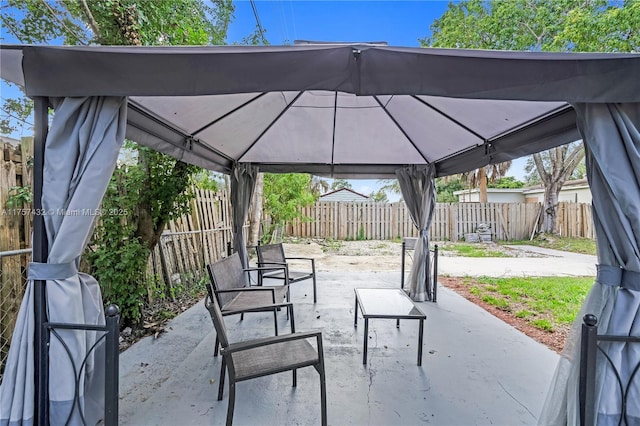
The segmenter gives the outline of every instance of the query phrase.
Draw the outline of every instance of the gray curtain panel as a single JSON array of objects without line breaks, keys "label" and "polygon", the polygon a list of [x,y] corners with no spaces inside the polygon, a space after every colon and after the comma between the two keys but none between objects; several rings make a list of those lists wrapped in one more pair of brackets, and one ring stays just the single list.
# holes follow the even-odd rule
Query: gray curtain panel
[{"label": "gray curtain panel", "polygon": [[[80,257],[90,237],[102,198],[114,169],[125,134],[127,103],[125,97],[87,97],[83,98],[65,98],[53,100],[55,113],[46,142],[42,204],[49,247],[48,263],[34,263],[30,264],[28,288],[20,310],[6,368],[11,374],[5,376],[0,391],[0,421],[2,425],[29,424],[33,423],[33,280],[46,280],[48,316],[50,322],[98,325],[104,325],[103,303],[99,286],[95,278],[77,271]],[[50,424],[82,424],[81,411],[86,424],[95,424],[103,417],[104,395],[104,349],[101,344],[85,358],[87,352],[101,335],[96,332],[59,330],[51,335],[49,376]],[[75,388],[74,365],[80,375],[78,400],[74,401],[76,392]]]},{"label": "gray curtain panel", "polygon": [[248,256],[245,241],[244,223],[247,219],[250,204],[255,187],[258,173],[258,167],[247,163],[235,163],[232,170],[231,177],[231,199],[233,215],[233,242],[234,250],[239,253],[244,268],[248,267]]},{"label": "gray curtain panel", "polygon": [[409,277],[408,285],[409,296],[416,301],[432,300],[432,280],[429,245],[429,231],[435,206],[435,165],[414,165],[396,170],[396,174],[404,200],[410,213],[413,222],[419,231],[419,237],[416,242],[413,262]]},{"label": "gray curtain panel", "polygon": [[[600,334],[627,335],[640,335],[640,184],[640,103],[614,104],[579,104],[574,105],[578,118],[578,124],[586,149],[587,173],[593,197],[593,212],[598,251],[598,275],[567,340],[538,424],[579,424],[579,412],[578,395],[580,331],[583,315],[590,313],[598,316],[598,330]],[[622,395],[614,372],[603,356],[598,356],[596,386],[597,425],[626,425],[624,418],[621,423]],[[622,384],[625,388],[640,359],[640,349],[638,345],[617,343],[603,346],[619,373]],[[626,410],[630,424],[640,424],[640,382],[637,376],[631,383],[628,393]]]}]

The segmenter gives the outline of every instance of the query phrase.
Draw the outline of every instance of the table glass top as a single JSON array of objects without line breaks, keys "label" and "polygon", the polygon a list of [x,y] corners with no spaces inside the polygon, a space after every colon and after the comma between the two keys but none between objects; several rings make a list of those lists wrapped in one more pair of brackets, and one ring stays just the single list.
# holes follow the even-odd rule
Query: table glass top
[{"label": "table glass top", "polygon": [[355,290],[357,297],[360,301],[360,306],[363,316],[388,316],[392,317],[396,316],[411,317],[425,317],[425,315],[401,289],[373,289],[359,288]]}]

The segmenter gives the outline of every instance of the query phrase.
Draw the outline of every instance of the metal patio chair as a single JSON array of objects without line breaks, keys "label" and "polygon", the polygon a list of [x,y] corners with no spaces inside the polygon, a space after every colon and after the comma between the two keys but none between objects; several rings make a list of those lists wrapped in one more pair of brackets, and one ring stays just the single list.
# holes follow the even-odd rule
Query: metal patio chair
[{"label": "metal patio chair", "polygon": [[[314,303],[318,302],[317,301],[315,259],[303,257],[286,257],[284,251],[283,245],[279,243],[277,244],[261,245],[255,246],[258,257],[258,266],[263,267],[270,265],[279,265],[285,267],[284,271],[280,271],[262,272],[260,278],[262,279],[267,278],[284,280],[290,284],[311,278],[313,282],[313,291]],[[305,260],[310,262],[309,270],[305,271],[293,271],[288,268],[288,260]]]},{"label": "metal patio chair", "polygon": [[[222,359],[222,370],[219,383],[218,400],[222,400],[226,367],[229,377],[229,396],[226,425],[232,426],[235,402],[235,386],[237,382],[243,381],[287,371],[293,371],[293,388],[297,385],[297,369],[310,366],[314,366],[320,377],[321,405],[321,424],[327,426],[326,383],[323,354],[322,335],[320,331],[311,332],[295,333],[294,315],[291,303],[284,303],[289,308],[292,333],[284,335],[230,343],[223,319],[223,314],[216,298],[212,298],[207,301],[206,306],[212,318],[217,335],[222,347],[221,351]],[[315,340],[315,348],[310,342],[311,338]]]},{"label": "metal patio chair", "polygon": [[[242,320],[245,312],[261,312],[272,311],[274,316],[275,335],[278,336],[277,312],[281,307],[284,299],[289,300],[289,290],[287,281],[281,286],[251,286],[249,276],[252,271],[263,272],[276,272],[284,270],[284,266],[276,265],[254,268],[243,268],[239,255],[235,253],[212,264],[207,265],[210,281],[207,285],[208,299],[216,299],[220,307],[223,316],[240,314]],[[214,356],[218,354],[219,341],[216,336]]]}]

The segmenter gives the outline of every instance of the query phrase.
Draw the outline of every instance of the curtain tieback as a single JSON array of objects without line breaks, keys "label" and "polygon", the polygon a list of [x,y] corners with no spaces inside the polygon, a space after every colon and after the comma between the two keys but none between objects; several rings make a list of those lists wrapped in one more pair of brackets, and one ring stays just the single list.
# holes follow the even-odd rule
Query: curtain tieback
[{"label": "curtain tieback", "polygon": [[28,279],[31,280],[61,280],[66,279],[78,274],[77,267],[75,261],[58,264],[41,263],[37,262],[30,262],[29,266]]},{"label": "curtain tieback", "polygon": [[640,291],[640,272],[630,270],[626,270],[622,268],[608,265],[597,265],[597,281],[602,284],[612,286],[619,286],[631,290]]},{"label": "curtain tieback", "polygon": [[427,236],[427,238],[429,234],[428,230],[424,229],[423,229],[419,231],[419,235],[421,238]]}]

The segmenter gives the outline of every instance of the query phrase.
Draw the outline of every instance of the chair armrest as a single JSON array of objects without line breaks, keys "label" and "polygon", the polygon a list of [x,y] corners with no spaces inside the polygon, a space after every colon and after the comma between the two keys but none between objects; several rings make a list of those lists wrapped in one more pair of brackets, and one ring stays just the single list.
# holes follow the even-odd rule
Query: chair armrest
[{"label": "chair armrest", "polygon": [[257,291],[268,291],[275,292],[275,288],[271,286],[267,287],[249,287],[230,289],[224,289],[216,291],[216,293],[230,293],[236,292]]},{"label": "chair armrest", "polygon": [[254,348],[271,345],[272,344],[296,340],[306,339],[315,337],[320,342],[322,338],[322,331],[309,331],[307,332],[299,332],[288,334],[257,339],[243,342],[233,343],[221,351],[231,354],[231,353],[238,352]]},{"label": "chair armrest", "polygon": [[261,312],[267,309],[273,308],[274,309],[281,308],[285,308],[289,309],[291,315],[293,318],[293,304],[290,302],[283,302],[281,303],[277,303],[262,305],[258,307],[248,309],[236,310],[225,311],[224,314],[227,315],[231,315],[240,313],[255,312]]},{"label": "chair armrest", "polygon": [[243,269],[244,272],[261,271],[278,270],[282,270],[286,269],[286,264],[276,264],[279,266],[274,266],[268,267],[264,266],[247,268]]},{"label": "chair armrest", "polygon": [[311,268],[314,275],[315,273],[315,258],[303,257],[287,257],[284,259],[289,260],[307,260],[311,262]]},{"label": "chair armrest", "polygon": [[268,261],[270,262],[260,262],[259,265],[278,265],[281,267],[286,267],[287,265],[287,263],[285,262],[274,262]]}]

